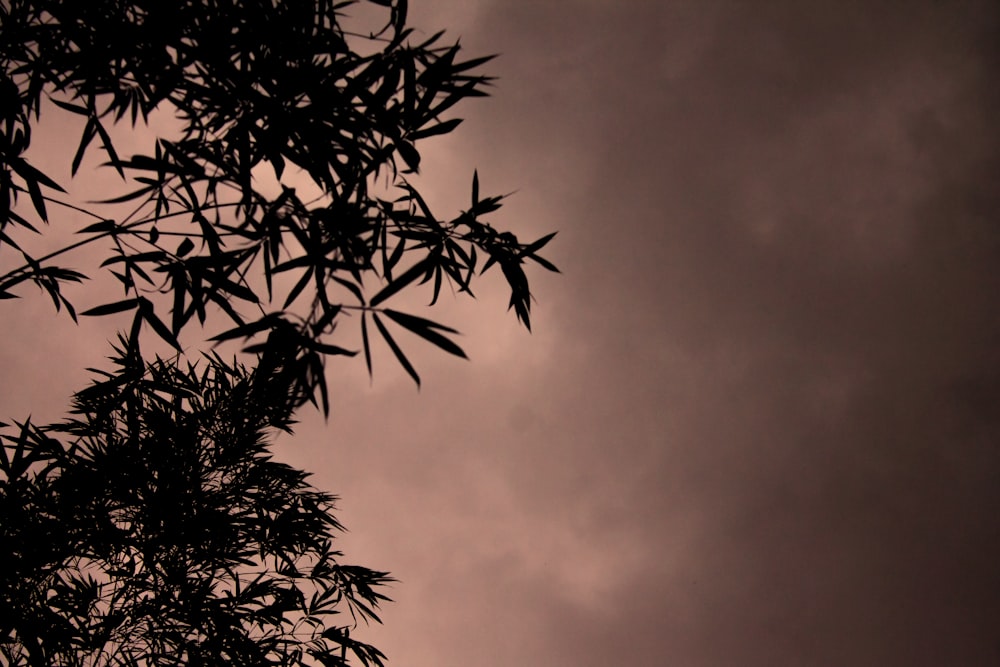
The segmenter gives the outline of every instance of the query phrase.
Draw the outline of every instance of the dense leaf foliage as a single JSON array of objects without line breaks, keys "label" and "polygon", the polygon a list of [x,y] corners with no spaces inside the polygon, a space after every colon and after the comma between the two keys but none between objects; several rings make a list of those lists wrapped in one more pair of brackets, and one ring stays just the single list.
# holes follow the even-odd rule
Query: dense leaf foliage
[{"label": "dense leaf foliage", "polygon": [[280,381],[212,356],[201,369],[158,360],[148,364],[122,339],[115,370],[76,395],[73,420],[43,428],[23,422],[11,435],[0,435],[0,569],[0,654],[7,665],[341,665],[350,652],[364,664],[381,664],[381,652],[350,637],[350,630],[360,618],[377,620],[376,607],[386,597],[374,589],[390,580],[385,573],[341,564],[332,540],[340,527],[332,515],[333,497],[307,485],[306,474],[271,459],[266,444],[267,431],[288,427],[289,411],[271,399],[285,390]]},{"label": "dense leaf foliage", "polygon": [[[324,340],[347,313],[355,315],[370,371],[369,321],[417,383],[420,378],[390,332],[390,325],[408,330],[453,354],[463,353],[446,335],[453,331],[383,305],[406,286],[430,281],[434,302],[445,284],[470,295],[474,274],[498,264],[511,289],[510,308],[529,327],[531,296],[523,266],[527,258],[554,269],[538,252],[552,235],[528,244],[482,220],[500,207],[502,196],[482,196],[474,174],[469,208],[451,219],[438,219],[407,176],[419,170],[421,140],[452,131],[461,119],[443,117],[459,100],[484,95],[491,78],[474,73],[489,57],[460,61],[458,44],[443,45],[441,33],[412,44],[404,1],[393,2],[385,29],[366,38],[344,31],[338,18],[353,3],[245,1],[142,2],[53,0],[43,2],[12,2],[3,9],[1,93],[6,101],[0,145],[5,164],[0,180],[0,243],[19,249],[13,229],[36,230],[35,224],[12,207],[19,195],[27,195],[38,218],[47,221],[57,183],[27,160],[32,114],[38,115],[45,100],[86,121],[72,164],[74,173],[94,139],[99,140],[111,166],[134,185],[107,201],[131,206],[118,220],[95,215],[97,221],[80,229],[81,242],[41,258],[23,255],[23,264],[0,275],[0,298],[16,296],[21,283],[36,283],[75,318],[75,309],[60,287],[86,276],[53,263],[69,251],[101,241],[110,243],[103,265],[120,283],[123,298],[88,309],[89,316],[131,311],[178,350],[181,331],[195,318],[203,325],[214,307],[230,322],[215,340],[258,337],[252,351],[275,345],[296,347],[301,395],[325,399],[324,358],[358,352]],[[126,120],[134,125],[159,106],[173,110],[181,126],[176,136],[157,138],[151,153],[122,157],[115,148],[107,124]],[[263,169],[281,180],[290,164],[318,195],[306,203],[293,187],[263,188]]]},{"label": "dense leaf foliage", "polygon": [[[277,430],[290,430],[295,411],[310,401],[328,411],[326,361],[360,353],[371,374],[373,342],[380,339],[418,385],[420,376],[396,338],[404,330],[448,353],[464,357],[450,327],[401,309],[398,294],[426,284],[432,306],[444,288],[471,295],[473,278],[497,265],[510,289],[509,307],[528,328],[532,298],[524,268],[528,259],[556,271],[539,253],[553,235],[526,243],[486,222],[504,198],[482,194],[474,171],[468,210],[439,219],[418,190],[423,141],[453,131],[462,121],[448,115],[459,101],[485,95],[491,78],[477,72],[490,57],[461,60],[459,46],[408,29],[406,0],[369,0],[383,13],[384,25],[375,31],[347,30],[356,2],[247,0],[0,0],[0,299],[18,298],[33,284],[72,318],[130,313],[131,326],[119,335],[110,370],[96,370],[95,384],[77,393],[69,420],[40,428],[29,420],[0,425],[0,657],[9,665],[382,665],[382,653],[350,636],[358,621],[374,619],[388,574],[342,563],[334,545],[333,497],[309,486],[306,474],[271,459],[267,440]],[[64,157],[74,177],[98,150],[119,190],[97,204],[74,201],[57,179],[37,167],[29,150],[40,117],[59,114],[79,122],[82,134]],[[39,254],[28,241],[49,224],[89,217],[72,243]],[[201,345],[243,340],[250,366],[227,362]],[[130,128],[154,137],[146,152],[125,156],[114,144]],[[176,350],[169,359],[143,355],[142,338],[150,332]],[[65,289],[87,281],[95,272],[111,278],[120,293]],[[82,249],[104,252],[89,275],[65,264]]]}]

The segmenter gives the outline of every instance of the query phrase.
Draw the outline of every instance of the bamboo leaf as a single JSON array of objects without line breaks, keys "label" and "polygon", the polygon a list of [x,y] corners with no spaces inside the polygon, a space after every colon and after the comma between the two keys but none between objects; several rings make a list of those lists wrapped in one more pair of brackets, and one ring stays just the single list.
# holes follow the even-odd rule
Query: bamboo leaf
[{"label": "bamboo leaf", "polygon": [[125,178],[122,162],[114,148],[111,138],[99,120],[95,116],[93,119],[94,127],[101,138],[102,144],[109,157],[111,163],[122,178]]},{"label": "bamboo leaf", "polygon": [[102,316],[134,309],[139,302],[137,298],[132,298],[95,307],[81,313],[81,316]]},{"label": "bamboo leaf", "polygon": [[372,313],[372,317],[380,333],[385,341],[392,351],[396,358],[406,371],[419,387],[420,385],[420,380],[419,376],[405,355],[396,343],[385,326],[384,326],[376,313]]},{"label": "bamboo leaf", "polygon": [[528,258],[536,262],[548,270],[557,273],[561,273],[561,271],[553,264],[547,260],[539,256],[535,255],[530,255]]},{"label": "bamboo leaf", "polygon": [[87,226],[77,231],[76,234],[99,233],[105,233],[117,231],[118,226],[115,220],[107,219]]},{"label": "bamboo leaf", "polygon": [[369,338],[367,328],[367,311],[362,311],[361,328],[364,356],[366,365],[370,379],[372,376],[372,365]]},{"label": "bamboo leaf", "polygon": [[103,203],[107,204],[122,203],[134,200],[154,191],[158,188],[151,185],[150,186],[146,186],[120,196],[108,199],[100,200],[94,203]]},{"label": "bamboo leaf", "polygon": [[402,256],[405,249],[405,238],[400,237],[397,243],[388,257],[385,261],[383,271],[387,280],[392,281],[391,272],[393,268],[397,265]]},{"label": "bamboo leaf", "polygon": [[283,321],[279,314],[271,313],[256,321],[235,327],[209,339],[211,341],[220,342],[236,338],[248,338],[262,331],[273,328],[279,321]]},{"label": "bamboo leaf", "polygon": [[282,307],[287,309],[295,300],[300,294],[313,276],[313,267],[308,267],[288,294]]},{"label": "bamboo leaf", "polygon": [[451,328],[426,319],[392,310],[386,309],[382,311],[384,315],[403,327],[445,351],[463,358],[468,358],[463,350],[455,343],[441,334],[437,330],[447,331],[451,333],[459,333]]},{"label": "bamboo leaf", "polygon": [[90,115],[90,111],[85,107],[56,99],[50,97],[49,99],[52,103],[61,108],[77,115],[88,116]]},{"label": "bamboo leaf", "polygon": [[556,236],[557,232],[553,232],[544,236],[523,248],[520,255],[531,255],[539,250],[543,247]]},{"label": "bamboo leaf", "polygon": [[94,126],[94,120],[89,117],[87,123],[82,133],[80,142],[71,164],[71,176],[75,176],[80,166],[87,149],[96,134]]},{"label": "bamboo leaf", "polygon": [[190,237],[185,237],[181,242],[175,252],[177,257],[183,257],[191,252],[194,248],[194,244]]},{"label": "bamboo leaf", "polygon": [[421,157],[419,153],[412,144],[404,140],[396,141],[396,148],[408,168],[413,172],[419,172],[419,168]]},{"label": "bamboo leaf", "polygon": [[155,312],[152,302],[144,297],[139,297],[139,311],[142,317],[163,340],[179,351],[183,351],[177,339],[171,331],[158,317]]},{"label": "bamboo leaf", "polygon": [[6,156],[9,166],[27,182],[35,181],[55,190],[65,193],[66,191],[54,181],[42,172],[20,157],[11,155],[12,156]]},{"label": "bamboo leaf", "polygon": [[417,279],[424,275],[431,266],[432,262],[431,257],[425,257],[410,268],[387,285],[369,301],[369,305],[376,306],[386,300]]},{"label": "bamboo leaf", "polygon": [[353,357],[357,355],[357,350],[352,351],[342,347],[322,342],[314,339],[307,338],[303,341],[306,347],[329,355],[346,356]]},{"label": "bamboo leaf", "polygon": [[457,118],[441,122],[429,127],[411,132],[407,135],[407,139],[412,142],[433,136],[446,134],[451,132],[463,122],[463,119]]}]

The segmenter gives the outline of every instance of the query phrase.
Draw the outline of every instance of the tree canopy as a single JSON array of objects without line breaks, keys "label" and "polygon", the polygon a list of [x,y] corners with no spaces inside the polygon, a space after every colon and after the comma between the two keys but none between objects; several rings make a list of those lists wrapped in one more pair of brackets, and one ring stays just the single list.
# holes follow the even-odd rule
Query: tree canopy
[{"label": "tree canopy", "polygon": [[[504,197],[483,194],[474,171],[468,208],[448,218],[437,217],[417,188],[423,142],[460,125],[450,113],[461,100],[486,95],[492,79],[479,71],[492,57],[460,58],[460,45],[408,28],[406,0],[369,0],[384,11],[384,26],[368,33],[348,30],[354,1],[191,0],[123,2],[119,0],[6,0],[0,11],[0,299],[18,298],[33,283],[71,318],[131,313],[131,326],[119,335],[108,370],[95,370],[92,385],[76,393],[68,420],[42,427],[23,419],[0,429],[0,568],[0,653],[10,665],[347,664],[348,652],[364,664],[382,664],[381,652],[351,638],[345,610],[355,619],[375,618],[387,573],[340,564],[331,496],[308,486],[305,474],[270,459],[268,434],[291,427],[296,410],[310,402],[329,412],[326,361],[360,355],[371,374],[373,342],[382,341],[417,384],[421,378],[395,335],[406,330],[447,353],[465,357],[449,326],[391,306],[399,292],[427,284],[433,306],[444,288],[472,295],[473,278],[497,266],[510,290],[509,308],[530,329],[531,294],[525,268],[528,260],[556,271],[539,253],[554,234],[527,243],[487,222]],[[74,202],[58,179],[34,165],[29,149],[39,118],[58,113],[78,117],[84,129],[65,158],[75,176],[89,151],[100,150],[121,189],[98,203]],[[64,220],[91,217],[67,245],[39,255],[25,240]],[[147,153],[123,155],[114,143],[124,127],[157,133]],[[86,308],[79,308],[66,286],[87,281],[95,272],[112,277],[119,294],[83,290]],[[198,344],[243,341],[248,361],[226,360]],[[66,263],[82,249],[103,248],[103,259],[89,274]],[[175,351],[166,358],[148,354],[141,340],[149,331]],[[149,121],[163,111],[174,119],[168,132]]]}]

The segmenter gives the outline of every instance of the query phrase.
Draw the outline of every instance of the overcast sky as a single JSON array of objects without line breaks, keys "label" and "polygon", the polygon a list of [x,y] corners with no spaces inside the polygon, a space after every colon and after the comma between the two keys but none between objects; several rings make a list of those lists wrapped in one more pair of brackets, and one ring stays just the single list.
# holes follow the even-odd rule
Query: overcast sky
[{"label": "overcast sky", "polygon": [[[341,496],[345,558],[398,576],[382,627],[365,633],[398,667],[602,666],[990,666],[1000,664],[1000,353],[999,85],[1000,8],[990,2],[747,2],[607,0],[411,0],[411,22],[429,34],[446,27],[474,55],[502,53],[487,69],[500,77],[492,97],[456,109],[467,123],[429,148],[422,167],[429,197],[442,218],[466,206],[473,167],[486,192],[518,191],[492,222],[530,238],[559,230],[548,254],[564,274],[534,273],[534,334],[517,327],[500,284],[486,280],[476,301],[447,303],[432,315],[462,330],[469,363],[430,351],[415,354],[425,385],[419,392],[384,354],[369,385],[362,363],[331,365],[334,404],[330,421],[306,414],[295,438],[279,443],[281,457],[315,472],[314,484]],[[0,349],[9,374],[33,371],[36,379],[18,389],[0,389],[5,416],[25,413],[43,394],[80,388],[82,369],[107,349],[86,327],[71,340],[40,298],[16,313],[38,312],[30,354],[17,341]]]}]

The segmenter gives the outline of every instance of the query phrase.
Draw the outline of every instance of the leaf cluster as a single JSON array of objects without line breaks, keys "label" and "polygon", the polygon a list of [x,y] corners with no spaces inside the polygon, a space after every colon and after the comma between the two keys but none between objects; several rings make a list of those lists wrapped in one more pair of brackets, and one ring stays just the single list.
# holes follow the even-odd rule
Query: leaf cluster
[{"label": "leaf cluster", "polygon": [[123,337],[114,362],[116,368],[76,395],[72,420],[42,428],[27,422],[0,429],[0,563],[0,655],[6,665],[344,665],[349,654],[365,665],[382,665],[383,654],[349,635],[359,621],[378,620],[377,608],[387,597],[377,589],[392,580],[384,573],[342,563],[332,541],[341,527],[332,514],[334,497],[308,485],[305,473],[273,460],[267,449],[267,432],[289,428],[289,412],[268,400],[274,380],[212,355],[201,367],[157,361],[145,364]]},{"label": "leaf cluster", "polygon": [[[556,268],[537,253],[553,235],[528,243],[495,229],[484,219],[500,207],[503,196],[480,196],[478,174],[473,174],[470,207],[448,220],[435,216],[414,184],[423,140],[453,131],[462,120],[445,116],[461,100],[485,95],[492,78],[476,72],[490,57],[461,60],[459,45],[442,42],[442,32],[416,42],[405,24],[406,0],[374,3],[392,8],[380,33],[354,36],[342,27],[342,15],[353,2],[274,3],[270,0],[190,0],[177,3],[51,0],[13,2],[4,8],[0,90],[13,102],[0,141],[5,163],[0,176],[0,243],[21,251],[11,229],[38,230],[14,208],[18,194],[27,193],[38,218],[45,221],[58,184],[26,160],[31,113],[38,114],[44,98],[86,123],[71,164],[74,174],[95,138],[99,140],[108,162],[131,187],[104,202],[128,207],[128,213],[113,219],[93,214],[97,221],[79,230],[82,240],[38,259],[22,252],[25,263],[0,275],[0,298],[14,298],[21,283],[35,282],[75,319],[76,311],[59,286],[86,278],[83,273],[52,264],[73,249],[103,241],[110,251],[101,266],[120,283],[122,297],[84,310],[85,316],[130,311],[171,346],[181,349],[181,333],[195,320],[205,327],[214,314],[229,322],[212,340],[247,339],[249,351],[278,353],[273,343],[291,344],[298,360],[298,395],[328,409],[322,367],[329,355],[351,355],[360,349],[326,340],[345,316],[353,314],[371,372],[370,324],[417,384],[420,378],[390,330],[397,326],[449,353],[465,356],[450,337],[455,330],[385,306],[400,290],[428,283],[433,305],[444,287],[471,295],[473,277],[497,264],[511,290],[509,306],[529,329],[532,298],[523,264],[529,259],[552,271]],[[108,124],[146,120],[157,107],[172,110],[181,126],[176,136],[157,138],[150,153],[122,157],[113,144]],[[320,194],[306,202],[286,185],[275,193],[261,186],[262,168],[280,181],[290,165]]]}]

